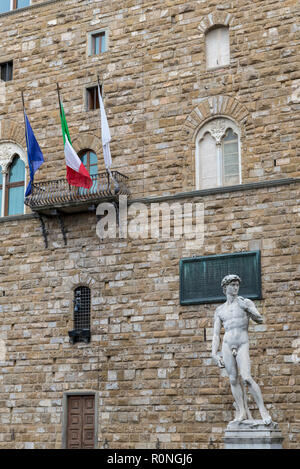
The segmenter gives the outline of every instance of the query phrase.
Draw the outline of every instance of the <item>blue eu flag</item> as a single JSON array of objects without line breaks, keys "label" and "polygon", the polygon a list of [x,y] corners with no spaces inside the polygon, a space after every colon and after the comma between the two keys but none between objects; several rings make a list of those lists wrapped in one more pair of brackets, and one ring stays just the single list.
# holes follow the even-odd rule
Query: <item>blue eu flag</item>
[{"label": "blue eu flag", "polygon": [[35,172],[37,171],[44,161],[44,158],[42,152],[36,139],[33,132],[26,114],[24,111],[25,118],[26,132],[26,137],[27,151],[28,161],[30,172],[30,180],[26,190],[25,197],[31,194],[34,177]]}]

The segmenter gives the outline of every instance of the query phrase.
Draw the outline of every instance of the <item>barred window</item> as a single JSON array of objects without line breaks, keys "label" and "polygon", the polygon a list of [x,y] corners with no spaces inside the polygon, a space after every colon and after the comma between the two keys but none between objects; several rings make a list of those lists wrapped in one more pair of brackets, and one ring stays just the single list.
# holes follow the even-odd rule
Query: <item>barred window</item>
[{"label": "barred window", "polygon": [[90,329],[90,310],[91,296],[89,288],[85,286],[79,286],[74,291],[74,329],[78,330],[79,329]]},{"label": "barred window", "polygon": [[85,286],[78,286],[74,291],[73,309],[74,313],[73,319],[74,321],[74,329],[68,332],[71,343],[82,342],[89,343],[91,338],[90,325],[91,294],[90,289]]}]

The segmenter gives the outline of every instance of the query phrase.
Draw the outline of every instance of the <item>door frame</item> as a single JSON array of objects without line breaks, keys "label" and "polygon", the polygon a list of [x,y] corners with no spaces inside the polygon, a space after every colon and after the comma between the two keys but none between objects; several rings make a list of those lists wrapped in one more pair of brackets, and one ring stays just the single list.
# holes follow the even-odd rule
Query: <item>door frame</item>
[{"label": "door frame", "polygon": [[96,449],[98,445],[98,432],[99,400],[98,391],[85,390],[87,391],[82,390],[80,391],[68,391],[63,393],[62,411],[62,448],[67,449],[68,415],[68,397],[73,396],[94,396],[95,405],[94,418],[94,448]]}]

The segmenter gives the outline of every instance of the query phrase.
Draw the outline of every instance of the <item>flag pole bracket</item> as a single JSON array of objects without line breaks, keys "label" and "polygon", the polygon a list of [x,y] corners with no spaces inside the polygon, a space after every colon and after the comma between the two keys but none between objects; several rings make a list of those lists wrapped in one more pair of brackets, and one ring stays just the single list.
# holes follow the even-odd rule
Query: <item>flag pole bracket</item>
[{"label": "flag pole bracket", "polygon": [[67,241],[66,232],[64,224],[63,219],[60,212],[58,211],[56,211],[56,213],[60,227],[63,237],[65,247],[67,245]]},{"label": "flag pole bracket", "polygon": [[46,228],[45,223],[43,216],[47,218],[57,217],[63,238],[65,247],[67,244],[67,240],[66,231],[61,213],[59,211],[55,210],[50,214],[52,215],[48,215],[42,214],[38,212],[38,216],[40,221],[41,228],[45,246],[46,250],[48,247],[48,237],[49,233]]},{"label": "flag pole bracket", "polygon": [[45,247],[47,250],[48,246],[48,233],[46,229],[44,220],[41,214],[40,213],[38,214],[42,231],[43,238],[44,240]]}]

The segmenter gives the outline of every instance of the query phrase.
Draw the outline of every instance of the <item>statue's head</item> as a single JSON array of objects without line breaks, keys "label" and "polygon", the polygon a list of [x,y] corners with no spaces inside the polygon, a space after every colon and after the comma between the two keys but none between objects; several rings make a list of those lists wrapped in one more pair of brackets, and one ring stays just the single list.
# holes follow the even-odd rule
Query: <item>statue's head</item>
[{"label": "statue's head", "polygon": [[229,274],[224,277],[221,283],[221,286],[223,289],[224,294],[226,295],[227,286],[231,284],[231,283],[235,283],[238,284],[238,288],[241,282],[241,278],[238,275],[234,274]]}]

